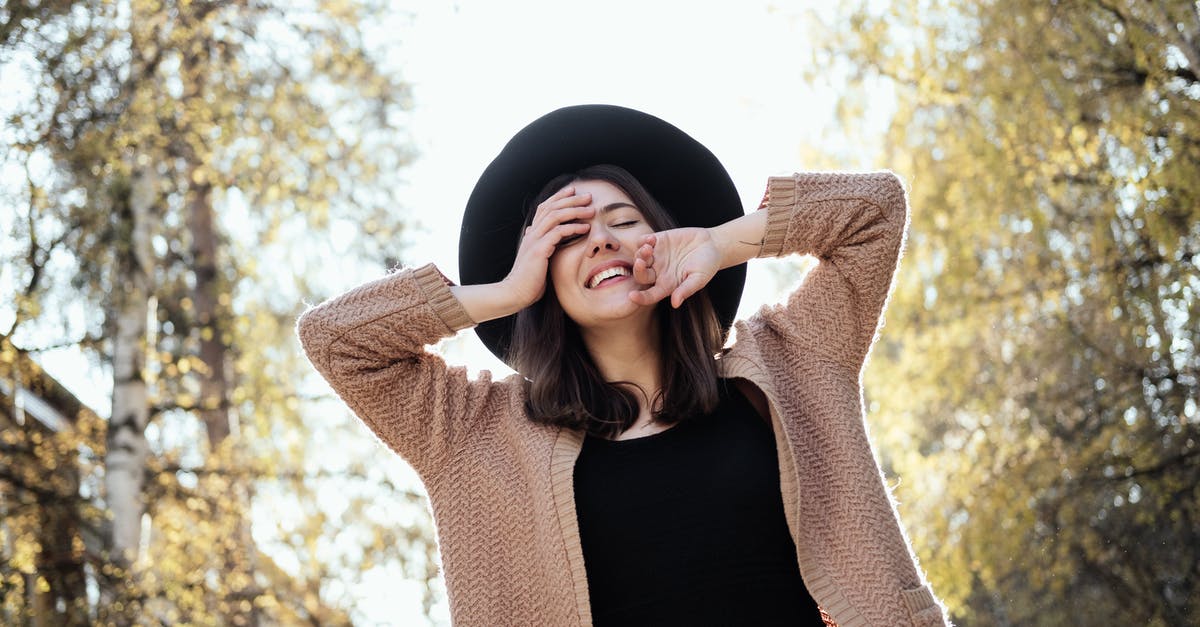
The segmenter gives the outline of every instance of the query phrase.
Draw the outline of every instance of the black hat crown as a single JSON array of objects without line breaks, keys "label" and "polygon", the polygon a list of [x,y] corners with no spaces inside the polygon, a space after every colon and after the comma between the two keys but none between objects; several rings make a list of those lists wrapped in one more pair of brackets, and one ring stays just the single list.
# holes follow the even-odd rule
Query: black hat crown
[{"label": "black hat crown", "polygon": [[[712,152],[680,129],[652,115],[620,106],[593,104],[560,108],[535,120],[516,134],[483,172],[467,202],[459,242],[460,277],[464,285],[496,283],[506,277],[514,262],[528,202],[554,177],[599,164],[612,164],[624,168],[643,184],[680,226],[714,227],[742,215],[740,198],[729,174]],[[745,264],[720,271],[705,287],[726,333],[734,321],[745,279]],[[511,365],[508,355],[515,315],[478,324],[475,331],[483,342],[497,357]]]}]

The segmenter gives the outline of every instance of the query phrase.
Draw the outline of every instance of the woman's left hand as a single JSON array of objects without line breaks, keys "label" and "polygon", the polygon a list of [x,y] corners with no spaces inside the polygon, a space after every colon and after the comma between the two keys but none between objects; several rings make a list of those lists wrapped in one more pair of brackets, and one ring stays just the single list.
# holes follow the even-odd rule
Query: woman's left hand
[{"label": "woman's left hand", "polygon": [[670,295],[672,307],[678,308],[684,300],[697,292],[709,282],[720,268],[722,256],[709,230],[704,228],[678,228],[645,236],[636,254],[633,271],[633,278],[638,284],[650,286],[644,289],[630,293],[630,301],[640,305],[651,305]]}]

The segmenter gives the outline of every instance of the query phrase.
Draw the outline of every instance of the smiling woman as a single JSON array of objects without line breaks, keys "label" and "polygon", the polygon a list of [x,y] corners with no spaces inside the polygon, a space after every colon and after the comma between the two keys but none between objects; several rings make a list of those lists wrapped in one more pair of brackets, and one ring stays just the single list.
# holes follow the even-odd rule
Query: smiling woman
[{"label": "smiling woman", "polygon": [[[704,291],[684,300],[677,309],[664,302],[643,302],[644,291],[656,284],[660,268],[668,263],[661,245],[658,261],[653,254],[658,243],[655,233],[675,230],[680,225],[630,173],[615,165],[597,165],[555,177],[535,196],[527,211],[525,239],[558,222],[579,225],[587,230],[561,239],[549,261],[549,288],[541,299],[517,312],[512,348],[513,366],[531,379],[528,406],[531,418],[612,439],[652,434],[686,418],[711,412],[718,400],[715,356],[724,340],[714,307]],[[707,238],[706,229],[686,229],[675,232],[680,237]],[[706,263],[712,269],[718,260],[713,256]]]},{"label": "smiling woman", "polygon": [[[309,359],[372,431],[416,469],[427,486],[436,521],[453,621],[465,625],[945,625],[944,613],[914,561],[864,429],[860,373],[876,335],[906,234],[907,208],[904,189],[891,173],[808,174],[771,178],[761,210],[744,214],[730,178],[713,154],[681,130],[651,115],[615,106],[585,105],[553,111],[520,131],[485,170],[468,202],[459,243],[463,285],[452,284],[433,264],[405,270],[363,285],[304,313],[297,326]],[[811,253],[821,261],[784,306],[768,307],[737,325],[737,340],[726,346],[749,258]],[[485,371],[476,380],[423,347],[472,325],[486,346],[520,373],[494,383]]]}]

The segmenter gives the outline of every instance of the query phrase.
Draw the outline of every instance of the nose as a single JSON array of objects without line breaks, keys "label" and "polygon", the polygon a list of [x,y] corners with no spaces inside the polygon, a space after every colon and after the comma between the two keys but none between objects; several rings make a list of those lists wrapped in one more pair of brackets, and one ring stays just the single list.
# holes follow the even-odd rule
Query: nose
[{"label": "nose", "polygon": [[588,246],[589,256],[594,256],[598,254],[603,250],[615,251],[620,249],[620,243],[611,233],[607,228],[594,223],[588,234]]}]

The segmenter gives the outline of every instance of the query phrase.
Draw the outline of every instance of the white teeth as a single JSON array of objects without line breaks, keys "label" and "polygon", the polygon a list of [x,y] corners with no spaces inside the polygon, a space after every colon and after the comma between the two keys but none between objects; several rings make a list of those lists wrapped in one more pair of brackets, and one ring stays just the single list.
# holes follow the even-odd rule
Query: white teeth
[{"label": "white teeth", "polygon": [[588,284],[589,289],[593,288],[605,279],[616,276],[630,276],[630,272],[629,269],[622,266],[616,266],[602,271],[592,277]]}]

